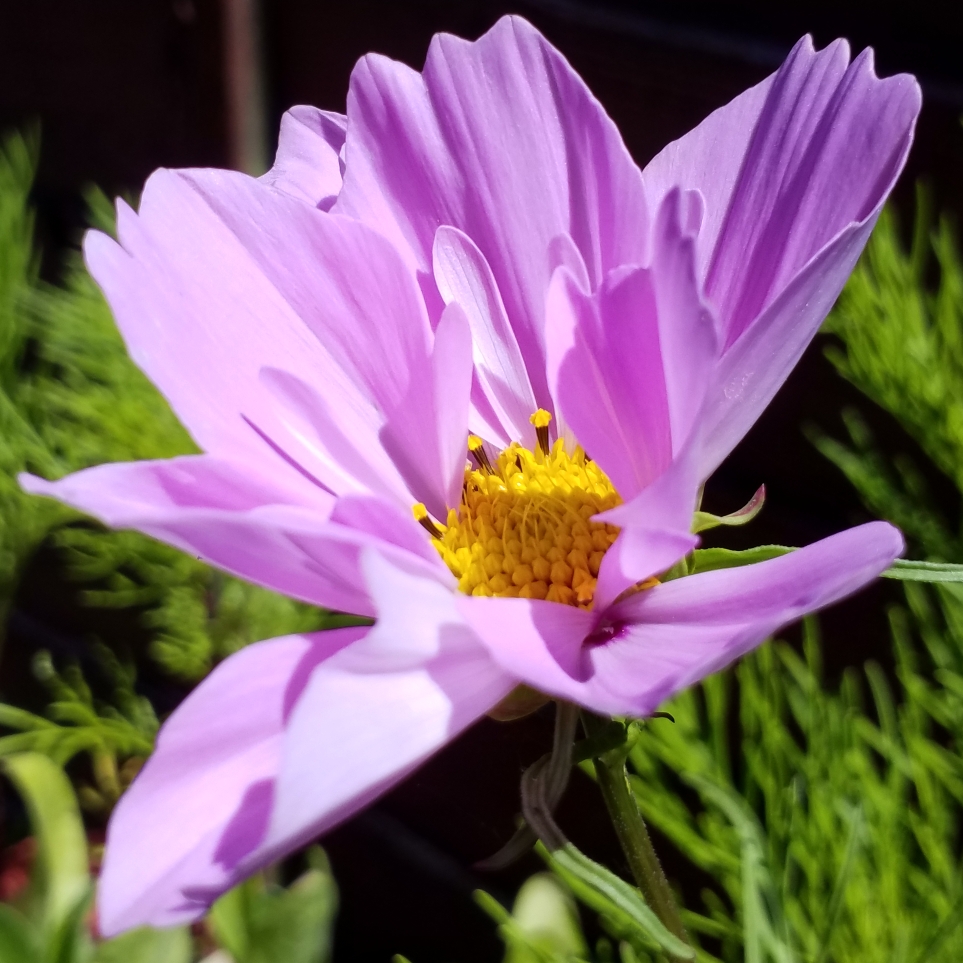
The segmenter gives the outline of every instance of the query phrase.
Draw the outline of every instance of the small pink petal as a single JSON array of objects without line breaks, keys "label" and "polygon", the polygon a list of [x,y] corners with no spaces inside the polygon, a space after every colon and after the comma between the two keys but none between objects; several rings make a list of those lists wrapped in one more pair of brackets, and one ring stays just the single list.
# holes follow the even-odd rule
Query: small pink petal
[{"label": "small pink petal", "polygon": [[668,467],[672,457],[672,440],[659,340],[659,319],[651,272],[642,268],[614,271],[594,296],[582,291],[565,268],[557,270],[548,293],[548,364],[552,379],[552,391],[568,425],[582,446],[606,473],[622,497],[630,500]]},{"label": "small pink petal", "polygon": [[497,416],[504,434],[530,448],[534,447],[535,437],[529,418],[536,409],[550,403],[546,398],[541,406],[536,400],[522,356],[494,278],[486,260],[470,238],[456,228],[441,226],[436,233],[433,248],[433,273],[445,304],[455,303],[464,311],[471,328],[474,365],[482,390]]},{"label": "small pink petal", "polygon": [[344,145],[347,121],[345,115],[304,105],[291,107],[282,117],[277,154],[274,165],[261,179],[263,183],[322,209],[328,209],[334,202],[342,186],[342,164],[340,155]]}]

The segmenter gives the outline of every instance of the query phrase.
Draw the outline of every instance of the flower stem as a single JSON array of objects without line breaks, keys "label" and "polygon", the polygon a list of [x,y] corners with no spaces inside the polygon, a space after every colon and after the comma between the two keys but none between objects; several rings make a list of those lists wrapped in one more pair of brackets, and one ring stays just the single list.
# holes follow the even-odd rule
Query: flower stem
[{"label": "flower stem", "polygon": [[[625,752],[616,748],[593,759],[598,782],[615,831],[632,873],[646,901],[666,928],[685,943],[689,942],[676,905],[675,899],[658,859],[629,783],[625,767]],[[603,724],[603,720],[583,711],[583,724],[589,737]]]}]

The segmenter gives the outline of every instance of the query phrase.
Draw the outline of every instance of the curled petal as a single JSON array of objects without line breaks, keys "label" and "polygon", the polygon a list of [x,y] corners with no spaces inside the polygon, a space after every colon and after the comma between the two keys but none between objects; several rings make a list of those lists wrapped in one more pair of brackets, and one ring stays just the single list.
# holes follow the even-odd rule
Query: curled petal
[{"label": "curled petal", "polygon": [[433,250],[433,268],[435,280],[446,304],[456,304],[463,310],[471,328],[474,364],[481,389],[496,415],[505,438],[520,441],[528,447],[534,446],[534,433],[528,418],[540,405],[536,400],[520,349],[490,268],[481,252],[463,232],[443,224],[436,233]]},{"label": "curled petal", "polygon": [[266,184],[324,210],[328,209],[335,201],[342,185],[342,166],[341,153],[344,146],[347,119],[345,115],[300,104],[287,110],[281,120],[278,149],[274,166],[260,179]]}]

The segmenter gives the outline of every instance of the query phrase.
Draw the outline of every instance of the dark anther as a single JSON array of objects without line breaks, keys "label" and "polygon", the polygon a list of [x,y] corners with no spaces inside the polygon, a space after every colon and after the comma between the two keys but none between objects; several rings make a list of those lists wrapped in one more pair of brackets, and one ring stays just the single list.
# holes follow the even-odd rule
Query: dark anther
[{"label": "dark anther", "polygon": [[468,446],[469,452],[475,462],[478,469],[489,474],[493,474],[493,469],[481,439],[476,436],[470,436]]},{"label": "dark anther", "polygon": [[441,539],[443,537],[443,533],[430,517],[419,518],[418,520],[422,527],[429,532],[433,538]]}]

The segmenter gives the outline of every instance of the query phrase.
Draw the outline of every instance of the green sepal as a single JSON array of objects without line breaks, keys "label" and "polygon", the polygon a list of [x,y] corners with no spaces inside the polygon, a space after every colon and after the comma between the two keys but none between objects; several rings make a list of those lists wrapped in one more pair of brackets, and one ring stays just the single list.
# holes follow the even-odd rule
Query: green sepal
[{"label": "green sepal", "polygon": [[720,526],[741,526],[753,520],[759,513],[763,507],[766,493],[765,485],[761,485],[754,494],[747,504],[735,512],[722,516],[700,511],[694,513],[691,532],[697,533]]},{"label": "green sepal", "polygon": [[769,560],[796,551],[794,547],[775,545],[763,545],[740,551],[719,548],[697,549],[692,553],[689,568],[689,575],[716,570],[747,565]]},{"label": "green sepal", "polygon": [[626,744],[628,736],[628,730],[624,722],[612,720],[603,725],[589,737],[574,743],[572,754],[572,763],[576,764],[600,756],[609,751],[620,748]]}]

